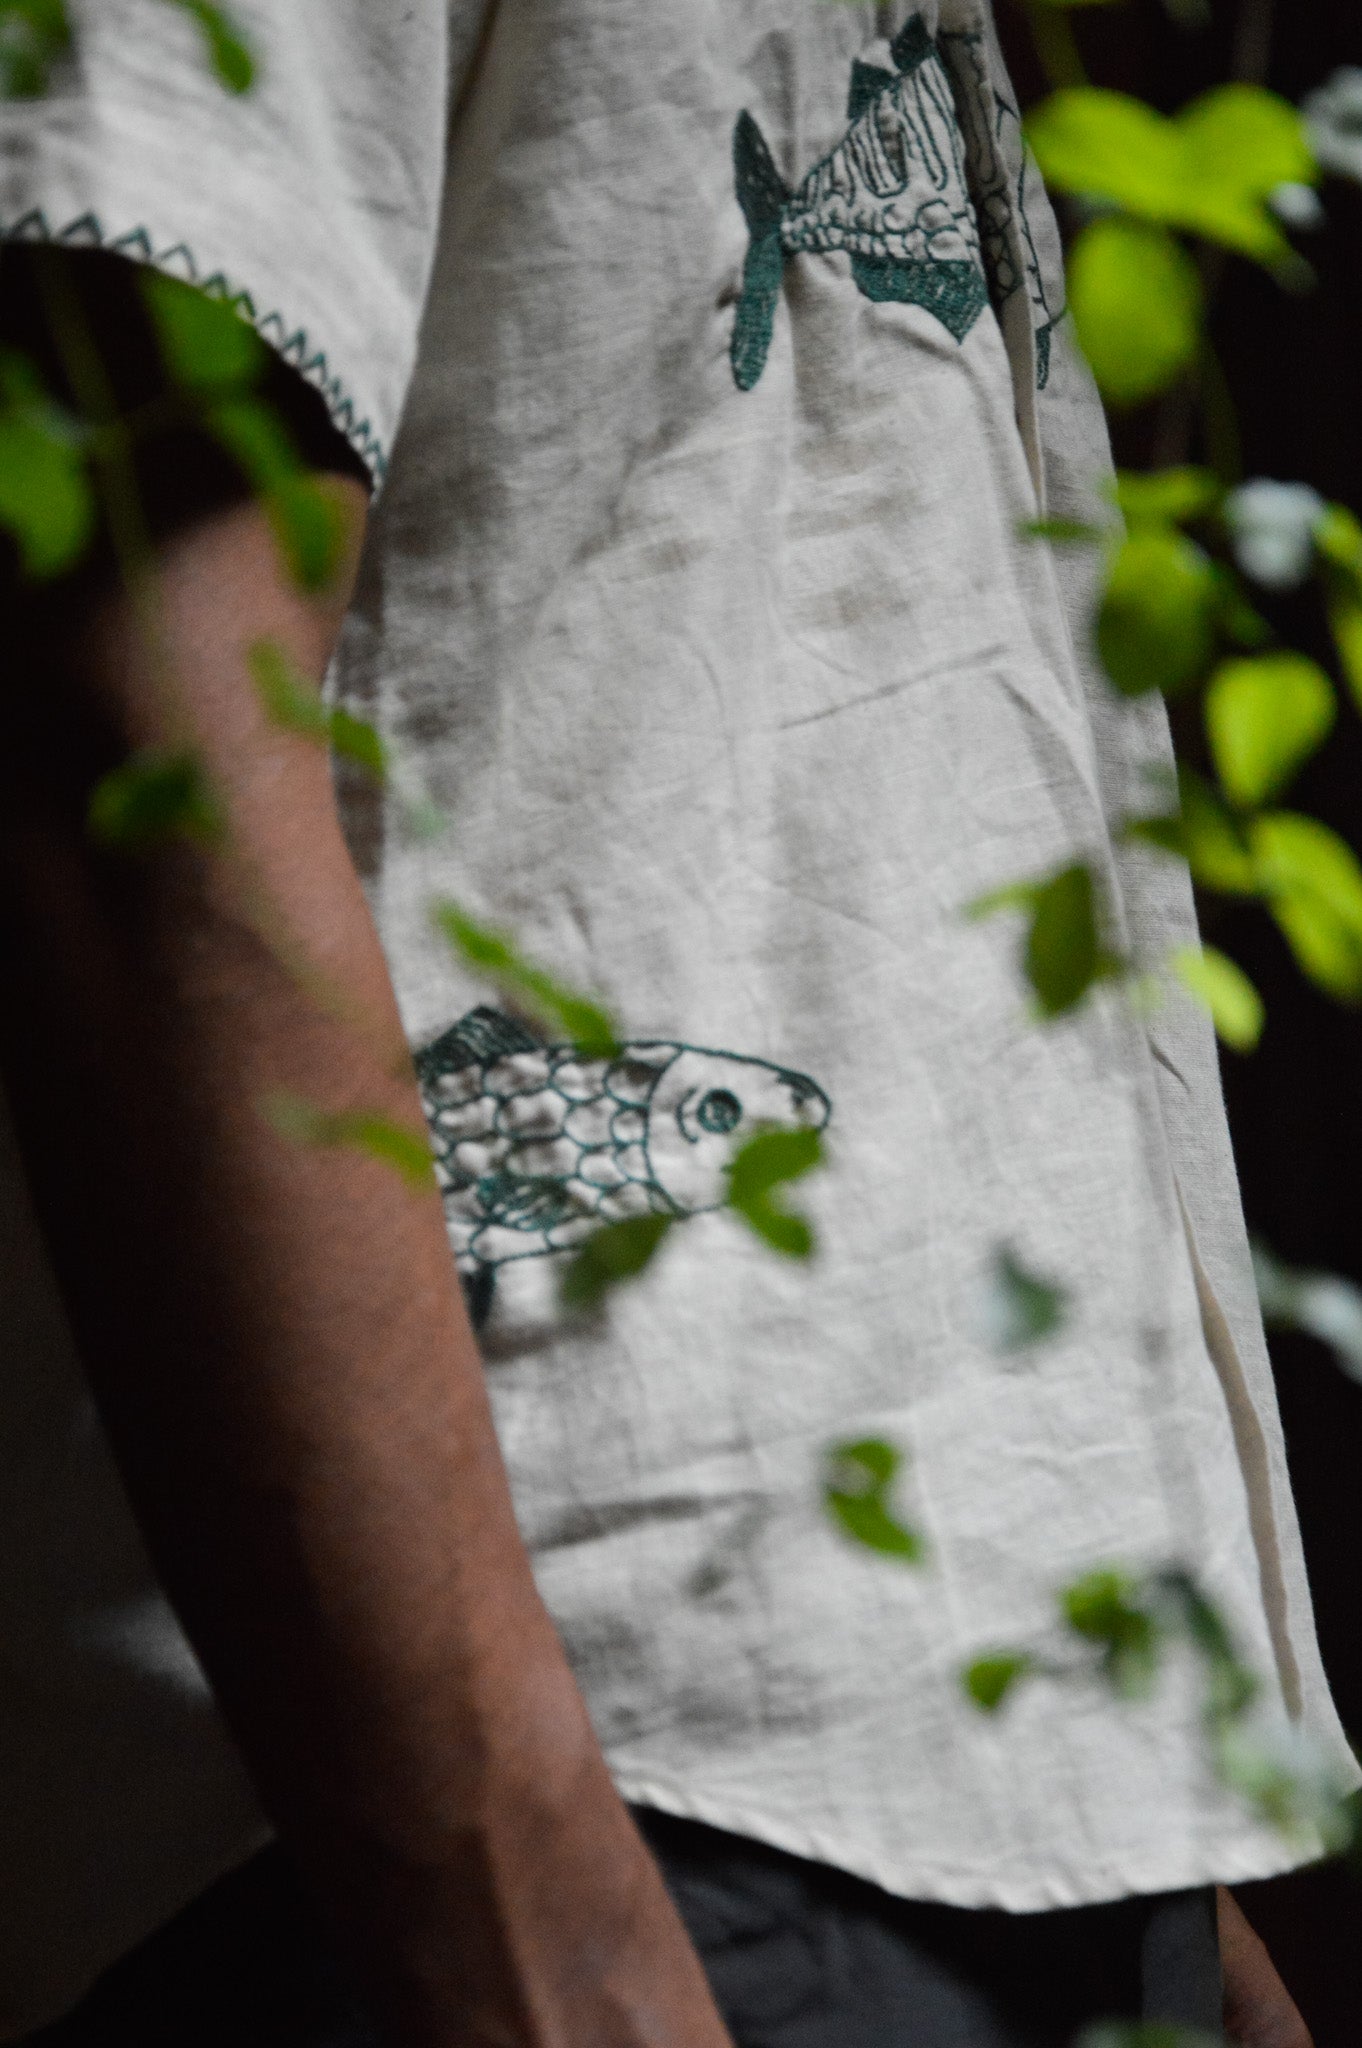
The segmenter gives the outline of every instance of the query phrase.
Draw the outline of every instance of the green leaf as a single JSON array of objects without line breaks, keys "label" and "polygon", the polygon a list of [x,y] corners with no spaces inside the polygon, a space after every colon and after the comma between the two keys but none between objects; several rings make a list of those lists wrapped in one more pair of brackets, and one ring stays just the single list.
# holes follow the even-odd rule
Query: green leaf
[{"label": "green leaf", "polygon": [[339,502],[324,480],[301,469],[265,493],[265,504],[278,544],[295,582],[306,592],[326,590],[334,580],[344,552],[345,519]]},{"label": "green leaf", "polygon": [[1082,229],[1071,248],[1068,270],[1069,303],[1077,337],[1104,397],[1115,406],[1136,404],[1167,388],[1194,361],[1200,342],[1205,300],[1195,263],[1164,228],[1121,216],[1098,218]]},{"label": "green leaf", "polygon": [[1185,465],[1149,472],[1117,471],[1113,492],[1114,499],[1129,526],[1178,524],[1203,517],[1217,508],[1224,496],[1224,486],[1210,469]]},{"label": "green leaf", "polygon": [[1005,909],[1021,909],[1030,919],[1021,962],[1041,1017],[1052,1018],[1072,1009],[1097,981],[1120,973],[1123,963],[1103,945],[1098,924],[1096,892],[1092,874],[1085,864],[1077,863],[1048,878],[1005,885],[978,898],[965,906],[965,915],[975,920]]},{"label": "green leaf", "polygon": [[1252,896],[1259,893],[1258,875],[1242,822],[1231,813],[1209,783],[1183,764],[1176,773],[1180,810],[1130,819],[1124,829],[1124,837],[1149,844],[1187,860],[1194,878],[1201,886],[1221,893]]},{"label": "green leaf", "polygon": [[211,66],[220,83],[230,92],[238,95],[249,91],[255,80],[256,70],[255,60],[240,28],[225,10],[208,0],[169,0],[199,24],[206,42]]},{"label": "green leaf", "polygon": [[675,1219],[666,1215],[645,1215],[606,1225],[585,1240],[565,1270],[561,1289],[564,1303],[570,1307],[588,1309],[596,1307],[610,1288],[644,1271],[655,1256]]},{"label": "green leaf", "polygon": [[1336,703],[1332,685],[1322,669],[1305,657],[1288,651],[1223,662],[1210,679],[1204,702],[1205,725],[1212,755],[1225,793],[1241,808],[1254,807],[1279,792],[1328,736],[1336,716]]},{"label": "green leaf", "polygon": [[1215,948],[1187,946],[1174,952],[1171,963],[1179,979],[1209,1010],[1219,1038],[1239,1053],[1253,1050],[1259,1042],[1265,1019],[1264,1003],[1252,983],[1236,963]]},{"label": "green leaf", "polygon": [[1232,82],[1209,91],[1181,111],[1174,123],[1181,140],[1186,209],[1181,224],[1246,254],[1268,260],[1283,252],[1283,238],[1265,204],[1270,194],[1282,184],[1314,184],[1318,174],[1302,115],[1290,102],[1260,87]]},{"label": "green leaf", "polygon": [[51,67],[71,48],[71,29],[64,0],[0,0],[0,100],[38,98],[48,91]]},{"label": "green leaf", "polygon": [[844,1532],[858,1543],[882,1555],[909,1562],[920,1561],[926,1548],[920,1535],[906,1526],[892,1511],[887,1500],[902,1463],[901,1454],[891,1445],[876,1438],[830,1446],[824,1490],[825,1506]]},{"label": "green leaf", "polygon": [[267,403],[248,395],[215,400],[205,415],[207,427],[235,459],[263,501],[282,554],[295,581],[306,591],[324,590],[334,579],[344,551],[345,521],[340,502],[324,480],[302,467],[284,423]]},{"label": "green leaf", "polygon": [[53,577],[72,567],[86,550],[95,528],[96,504],[87,471],[87,439],[83,425],[49,395],[34,364],[18,351],[0,348],[0,526],[13,536],[24,574],[37,580]]},{"label": "green leaf", "polygon": [[14,537],[24,574],[36,580],[52,578],[72,567],[84,553],[95,528],[95,504],[82,456],[35,417],[0,417],[0,525]]},{"label": "green leaf", "polygon": [[1331,629],[1344,676],[1357,707],[1362,712],[1362,524],[1346,506],[1331,503],[1314,530],[1315,549],[1324,566]]},{"label": "green leaf", "polygon": [[1258,650],[1268,645],[1274,638],[1272,628],[1249,601],[1238,577],[1224,564],[1217,562],[1212,565],[1216,589],[1216,623],[1221,634],[1236,646],[1251,650]]},{"label": "green leaf", "polygon": [[1111,974],[1119,966],[1100,941],[1093,876],[1086,865],[1078,862],[1060,872],[1038,888],[1024,954],[1024,970],[1042,1017],[1054,1018],[1074,1008],[1097,981]]},{"label": "green leaf", "polygon": [[91,835],[106,845],[132,854],[150,851],[179,839],[208,844],[221,838],[225,827],[221,809],[201,762],[193,753],[162,753],[150,751],[138,754],[102,778],[93,792],[86,819]]},{"label": "green leaf", "polygon": [[1340,590],[1331,595],[1329,603],[1329,621],[1341,668],[1357,709],[1362,712],[1362,598],[1350,591]]},{"label": "green leaf", "polygon": [[1227,809],[1211,785],[1192,770],[1181,766],[1177,774],[1184,850],[1195,882],[1223,894],[1256,895],[1259,886],[1256,865],[1241,823]]},{"label": "green leaf", "polygon": [[145,272],[141,282],[166,370],[177,387],[197,395],[220,396],[248,391],[259,379],[266,363],[267,349],[255,329],[234,304],[155,271]]},{"label": "green leaf", "polygon": [[266,1098],[261,1107],[267,1120],[281,1135],[303,1145],[356,1150],[396,1170],[413,1186],[424,1187],[433,1181],[433,1162],[427,1135],[373,1111],[329,1112],[292,1093],[282,1091]]},{"label": "green leaf", "polygon": [[1025,124],[1026,134],[1047,184],[1058,190],[1104,199],[1130,212],[1157,221],[1177,219],[1177,191],[1182,165],[1182,148],[1173,123],[1135,97],[1077,85],[1053,93],[1030,112]]},{"label": "green leaf", "polygon": [[1058,545],[1079,544],[1094,544],[1107,538],[1107,529],[1089,523],[1065,518],[1027,519],[1019,523],[1017,530],[1020,538],[1046,540]]},{"label": "green leaf", "polygon": [[807,1128],[791,1131],[771,1130],[757,1133],[738,1150],[729,1165],[727,1204],[772,1248],[790,1257],[805,1259],[811,1256],[815,1246],[812,1229],[804,1218],[790,1212],[773,1200],[773,1190],[809,1173],[822,1159],[822,1136],[815,1130]]},{"label": "green leaf", "polygon": [[996,1712],[1019,1680],[1034,1669],[1034,1660],[1025,1653],[1000,1653],[975,1660],[962,1674],[968,1697],[984,1712]]},{"label": "green leaf", "polygon": [[1131,1698],[1147,1690],[1157,1670],[1160,1647],[1159,1627],[1137,1584],[1121,1572],[1101,1568],[1082,1577],[1061,1593],[1061,1610],[1068,1625],[1077,1634],[1102,1648],[1104,1672],[1120,1694]]},{"label": "green leaf", "polygon": [[1269,194],[1284,183],[1313,183],[1317,173],[1301,114],[1284,99],[1256,86],[1234,84],[1214,88],[1169,120],[1130,96],[1079,85],[1053,94],[1029,115],[1025,129],[1050,186],[1106,201],[1143,220],[1196,233],[1273,266],[1290,265],[1294,253],[1267,203]]},{"label": "green leaf", "polygon": [[1355,1805],[1333,1759],[1312,1732],[1298,1724],[1261,1730],[1245,1725],[1241,1719],[1231,1716],[1215,1733],[1215,1766],[1223,1782],[1247,1801],[1251,1808],[1286,1839],[1312,1849],[1320,1838],[1330,1851],[1348,1847],[1355,1828]]},{"label": "green leaf", "polygon": [[1197,679],[1214,654],[1218,590],[1214,566],[1204,551],[1184,535],[1169,528],[1136,529],[1121,545],[1112,559],[1099,609],[1096,633],[1098,653],[1111,680],[1123,694],[1136,695],[1155,689],[1171,695]]},{"label": "green leaf", "polygon": [[1068,1299],[1065,1289],[1027,1269],[1005,1245],[994,1252],[987,1303],[987,1321],[994,1347],[1003,1353],[1019,1351],[1055,1333],[1062,1327]]},{"label": "green leaf", "polygon": [[1362,524],[1348,507],[1333,502],[1327,506],[1314,531],[1315,545],[1320,555],[1330,564],[1350,577],[1362,591]]},{"label": "green leaf", "polygon": [[267,714],[277,724],[329,747],[339,757],[350,761],[381,782],[386,778],[388,764],[385,746],[375,727],[342,708],[328,706],[310,679],[295,668],[285,651],[275,642],[263,641],[254,643],[248,652],[248,664]]},{"label": "green leaf", "polygon": [[609,1058],[617,1056],[622,1046],[612,1017],[599,1004],[564,986],[524,957],[509,934],[480,924],[449,900],[436,903],[433,914],[437,928],[469,966],[492,981],[535,1018],[553,1028],[561,1028],[585,1058]]},{"label": "green leaf", "polygon": [[1267,813],[1249,822],[1248,837],[1260,889],[1304,972],[1324,990],[1345,1001],[1362,1001],[1362,868],[1349,845],[1328,827],[1305,815],[1283,811]]}]

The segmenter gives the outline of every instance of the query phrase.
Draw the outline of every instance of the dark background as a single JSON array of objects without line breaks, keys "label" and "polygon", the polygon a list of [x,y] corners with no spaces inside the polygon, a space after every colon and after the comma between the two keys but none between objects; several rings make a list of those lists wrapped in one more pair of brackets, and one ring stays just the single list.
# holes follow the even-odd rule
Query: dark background
[{"label": "dark background", "polygon": [[[1221,1055],[1249,1225],[1283,1260],[1362,1278],[1362,1206],[1357,1187],[1362,1144],[1362,1020],[1304,982],[1276,930],[1256,907],[1202,904],[1206,932],[1243,964],[1266,999],[1269,1024],[1253,1056]],[[1322,188],[1328,224],[1295,240],[1319,273],[1314,291],[1290,297],[1248,262],[1230,262],[1219,287],[1211,335],[1237,401],[1246,475],[1305,481],[1362,513],[1362,291],[1362,187],[1334,178]],[[1296,102],[1340,65],[1362,65],[1362,7],[1354,0],[1233,0],[1214,0],[1206,28],[1180,29],[1156,0],[1129,0],[1122,6],[1076,10],[1070,15],[1092,82],[1136,93],[1167,112],[1232,74],[1255,75]],[[1306,1337],[1272,1333],[1272,1353],[1325,1662],[1343,1720],[1355,1742],[1362,1742],[1362,1629],[1356,1581],[1362,1552],[1362,1387],[1346,1378],[1326,1350]],[[1316,2048],[1358,2048],[1362,2032],[1362,1866],[1337,1863],[1237,1890],[1244,1908],[1264,1936],[1315,2034]],[[1349,702],[1328,745],[1292,787],[1284,801],[1325,819],[1362,853],[1362,718]],[[1118,459],[1136,465],[1177,449],[1179,420],[1164,404],[1112,421]],[[1284,636],[1333,667],[1319,598],[1314,593],[1263,606]],[[1045,92],[1018,0],[999,0],[1000,27],[1024,104]]]}]

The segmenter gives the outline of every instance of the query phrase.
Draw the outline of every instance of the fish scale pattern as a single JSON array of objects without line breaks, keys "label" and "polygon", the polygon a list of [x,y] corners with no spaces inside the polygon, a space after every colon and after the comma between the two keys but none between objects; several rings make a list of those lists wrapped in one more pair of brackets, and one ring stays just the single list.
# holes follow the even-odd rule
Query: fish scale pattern
[{"label": "fish scale pattern", "polygon": [[824,1127],[831,1109],[827,1096],[810,1077],[765,1061],[670,1040],[634,1040],[611,1059],[585,1059],[573,1044],[545,1045],[510,1016],[481,1005],[417,1054],[416,1065],[455,1259],[476,1308],[487,1313],[496,1271],[508,1264],[569,1250],[601,1225],[650,1214],[681,1218],[723,1206],[733,1145],[760,1128]]}]

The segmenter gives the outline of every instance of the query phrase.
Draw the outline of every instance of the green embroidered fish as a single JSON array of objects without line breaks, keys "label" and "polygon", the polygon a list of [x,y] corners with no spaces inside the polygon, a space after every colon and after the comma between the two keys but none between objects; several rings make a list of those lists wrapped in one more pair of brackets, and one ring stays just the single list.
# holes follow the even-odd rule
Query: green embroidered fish
[{"label": "green embroidered fish", "polygon": [[851,125],[841,142],[812,168],[793,193],[785,186],[756,122],[746,110],[738,117],[733,142],[737,195],[751,235],[730,351],[734,379],[743,391],[754,387],[766,363],[786,258],[801,252],[847,250],[856,287],[870,300],[914,303],[932,313],[960,342],[989,300],[978,228],[967,190],[963,145],[949,78],[936,44],[920,16],[914,15],[887,47],[888,65],[858,60],[853,64],[847,113]]},{"label": "green embroidered fish", "polygon": [[544,1044],[517,1022],[489,1006],[479,1006],[418,1053],[415,1060],[456,1260],[476,1324],[487,1320],[498,1270],[508,1264],[569,1250],[603,1223],[649,1214],[684,1217],[723,1206],[726,1168],[736,1142],[762,1126],[824,1128],[830,1113],[829,1099],[811,1078],[759,1059],[660,1040],[632,1041],[612,1060],[583,1060],[571,1044]]}]

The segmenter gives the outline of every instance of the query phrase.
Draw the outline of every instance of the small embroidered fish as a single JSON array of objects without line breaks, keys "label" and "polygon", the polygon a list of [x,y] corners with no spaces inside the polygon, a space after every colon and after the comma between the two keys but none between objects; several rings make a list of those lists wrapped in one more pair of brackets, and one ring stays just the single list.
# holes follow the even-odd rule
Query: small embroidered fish
[{"label": "small embroidered fish", "polygon": [[830,1114],[829,1098],[810,1077],[759,1059],[662,1040],[632,1041],[612,1059],[583,1060],[572,1044],[545,1044],[514,1020],[489,1006],[479,1006],[418,1053],[415,1060],[456,1260],[477,1325],[490,1313],[497,1271],[507,1264],[569,1250],[602,1224],[647,1214],[683,1217],[722,1207],[733,1144],[761,1126],[824,1128]]},{"label": "small embroidered fish", "polygon": [[786,188],[754,117],[745,111],[738,117],[733,142],[736,188],[751,236],[730,350],[734,379],[743,391],[756,385],[766,362],[787,258],[801,252],[848,251],[855,284],[869,300],[914,303],[929,311],[961,342],[989,299],[978,228],[967,190],[964,150],[948,73],[921,16],[914,15],[887,47],[889,65],[858,60],[853,64],[847,112],[851,125],[841,142],[812,168],[794,192]]}]

